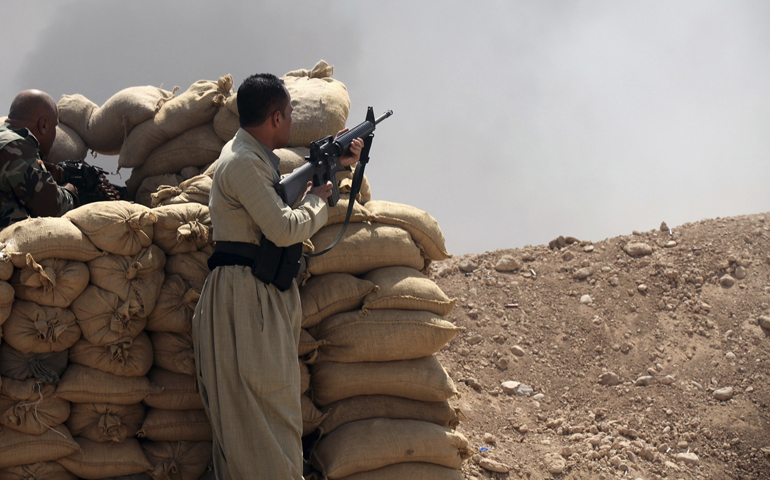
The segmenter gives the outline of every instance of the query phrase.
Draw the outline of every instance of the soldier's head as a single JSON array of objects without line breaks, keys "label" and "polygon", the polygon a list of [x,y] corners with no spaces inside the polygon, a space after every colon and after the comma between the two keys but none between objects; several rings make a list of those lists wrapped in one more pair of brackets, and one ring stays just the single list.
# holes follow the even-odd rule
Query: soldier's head
[{"label": "soldier's head", "polygon": [[269,144],[265,139],[257,137],[262,142],[273,148],[285,147],[288,143],[292,121],[291,114],[292,110],[290,94],[283,84],[282,80],[271,74],[256,74],[245,79],[238,89],[237,103],[240,119],[240,126],[251,131],[256,128],[265,135],[269,133],[273,144]]},{"label": "soldier's head", "polygon": [[58,123],[58,111],[56,103],[52,97],[43,91],[31,89],[21,92],[12,101],[7,120],[14,128],[28,128],[38,141],[40,150],[43,155],[48,155],[56,137],[56,127]]}]

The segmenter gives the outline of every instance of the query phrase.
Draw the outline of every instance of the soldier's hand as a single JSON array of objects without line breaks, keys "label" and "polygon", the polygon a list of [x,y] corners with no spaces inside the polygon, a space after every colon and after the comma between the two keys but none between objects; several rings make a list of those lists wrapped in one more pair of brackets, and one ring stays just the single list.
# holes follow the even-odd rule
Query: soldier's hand
[{"label": "soldier's hand", "polygon": [[[360,154],[363,148],[364,144],[363,139],[357,138],[352,141],[350,146],[349,151],[340,157],[340,164],[346,167],[351,166],[358,162],[360,157]],[[337,133],[336,138],[348,131],[350,129],[346,128]]]},{"label": "soldier's hand", "polygon": [[72,184],[68,183],[65,184],[61,187],[69,191],[74,195],[77,197],[78,193],[78,189]]},{"label": "soldier's hand", "polygon": [[318,196],[325,201],[331,196],[333,186],[331,182],[327,180],[326,184],[316,187],[310,188],[312,185],[312,183],[308,181],[310,190],[308,193],[313,194]]}]

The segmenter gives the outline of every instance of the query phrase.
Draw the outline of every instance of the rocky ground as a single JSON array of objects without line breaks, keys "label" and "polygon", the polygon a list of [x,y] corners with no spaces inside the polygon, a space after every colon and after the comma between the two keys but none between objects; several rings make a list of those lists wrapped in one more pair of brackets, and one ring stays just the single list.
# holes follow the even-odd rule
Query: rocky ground
[{"label": "rocky ground", "polygon": [[671,229],[666,226],[595,242],[561,237],[546,245],[460,256],[431,265],[431,276],[457,304],[449,319],[466,329],[438,354],[463,396],[456,402],[467,418],[459,427],[477,453],[464,467],[465,478],[674,479],[770,479],[770,217],[770,213],[691,222]]}]

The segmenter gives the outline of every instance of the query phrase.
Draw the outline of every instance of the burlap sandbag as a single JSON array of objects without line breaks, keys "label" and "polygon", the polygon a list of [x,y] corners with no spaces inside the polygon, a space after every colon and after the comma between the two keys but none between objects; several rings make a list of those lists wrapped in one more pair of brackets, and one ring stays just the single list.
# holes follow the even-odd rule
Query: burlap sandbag
[{"label": "burlap sandbag", "polygon": [[[311,275],[319,275],[333,272],[359,275],[381,267],[398,265],[411,267],[421,271],[425,266],[425,260],[407,231],[397,227],[380,224],[357,223],[349,224],[343,237],[335,247],[325,254],[308,259],[308,270]],[[322,228],[311,239],[317,253],[322,251],[336,239],[342,226],[338,224]]]},{"label": "burlap sandbag", "polygon": [[94,442],[121,442],[130,437],[135,437],[143,422],[145,415],[145,409],[142,404],[122,405],[102,403],[88,403],[82,404],[76,403],[72,405],[71,412],[66,424],[72,434]]},{"label": "burlap sandbag", "polygon": [[449,299],[443,291],[433,281],[417,270],[407,267],[394,266],[377,269],[365,274],[363,278],[372,282],[381,288],[369,294],[364,299],[362,311],[365,315],[369,310],[383,309],[422,310],[429,311],[441,316],[448,316],[454,306],[456,299]]},{"label": "burlap sandbag", "polygon": [[396,360],[406,360],[424,357],[431,355],[439,350],[456,336],[462,330],[434,313],[425,311],[395,310],[373,310],[363,317],[356,311],[337,314],[327,318],[310,330],[310,334],[318,341],[318,354],[314,361],[355,362],[384,362]]},{"label": "burlap sandbag", "polygon": [[120,376],[145,376],[152,366],[153,358],[152,345],[148,336],[145,332],[141,332],[134,338],[128,336],[100,346],[95,345],[83,338],[77,342],[70,348],[69,357],[70,362],[83,365]]},{"label": "burlap sandbag", "polygon": [[306,147],[295,147],[291,148],[281,148],[273,151],[279,158],[279,175],[286,175],[292,172],[297,168],[307,163],[306,157],[308,157],[310,153],[310,149]]},{"label": "burlap sandbag", "polygon": [[288,147],[308,147],[312,141],[319,139],[327,135],[333,135],[345,127],[350,107],[350,102],[347,90],[344,84],[332,78],[334,68],[322,60],[316,64],[312,70],[297,70],[287,73],[281,78],[291,97],[293,110],[292,115],[292,126]]},{"label": "burlap sandbag", "polygon": [[311,383],[312,397],[316,405],[324,406],[343,399],[361,395],[389,395],[424,401],[444,401],[458,394],[453,382],[434,355],[418,359],[387,362],[370,362],[352,363],[322,362],[311,367]]},{"label": "burlap sandbag", "polygon": [[430,463],[418,462],[406,462],[391,465],[373,470],[358,473],[341,478],[340,480],[402,480],[406,479],[413,480],[464,480],[465,478],[461,470]]},{"label": "burlap sandbag", "polygon": [[15,267],[22,268],[26,266],[26,255],[30,253],[37,262],[50,258],[56,258],[80,261],[89,261],[104,254],[101,250],[94,246],[84,233],[68,219],[59,217],[36,217],[21,221],[0,230],[0,243],[5,245],[3,252],[10,257]]},{"label": "burlap sandbag", "polygon": [[[341,197],[335,207],[327,207],[328,213],[328,218],[325,226],[342,223],[345,221],[349,204],[349,198]],[[354,223],[366,222],[371,221],[373,217],[364,206],[355,201],[349,222]]]},{"label": "burlap sandbag", "polygon": [[46,384],[57,385],[68,364],[68,350],[48,353],[22,353],[5,343],[1,343],[0,348],[0,376],[20,380],[33,379]]},{"label": "burlap sandbag", "polygon": [[162,186],[175,187],[185,180],[181,175],[173,174],[165,174],[145,178],[142,182],[135,196],[135,202],[148,207],[152,207],[152,194],[156,193]]},{"label": "burlap sandbag", "polygon": [[467,439],[461,434],[431,423],[412,420],[370,419],[346,424],[321,439],[311,455],[311,464],[331,479],[337,479],[356,473],[375,469],[398,463],[409,462],[419,462],[432,463],[454,469],[460,469],[464,460],[470,457],[471,453]]},{"label": "burlap sandbag", "polygon": [[302,394],[301,397],[301,408],[303,427],[302,435],[305,436],[315,432],[319,425],[324,419],[326,415],[317,409],[310,398],[306,395]]},{"label": "burlap sandbag", "polygon": [[[213,126],[217,136],[225,142],[231,140],[235,135],[240,127],[240,121],[239,116],[227,108],[220,108],[217,112],[213,119]],[[236,93],[233,97],[237,97]]]},{"label": "burlap sandbag", "polygon": [[305,329],[301,329],[300,338],[298,348],[298,355],[302,358],[306,358],[309,363],[316,359],[318,348],[326,343],[325,341],[319,341],[313,338]]},{"label": "burlap sandbag", "polygon": [[60,397],[75,403],[109,403],[127,405],[139,403],[148,395],[158,393],[158,389],[152,386],[146,377],[128,377],[115,375],[78,364],[71,364],[64,373],[55,393],[55,397]]},{"label": "burlap sandbag", "polygon": [[323,275],[313,276],[299,289],[300,293],[302,309],[302,328],[308,328],[313,327],[326,317],[339,313],[359,309],[365,296],[379,288],[371,282],[343,273],[329,273]]},{"label": "burlap sandbag", "polygon": [[41,462],[25,465],[10,467],[0,470],[0,480],[77,480],[76,476],[68,471],[61,465],[53,461]]},{"label": "burlap sandbag", "polygon": [[82,479],[101,479],[141,473],[153,468],[147,460],[138,441],[133,438],[128,438],[122,442],[95,442],[78,436],[75,440],[82,450],[65,458],[61,458],[56,461],[61,464],[68,470]]},{"label": "burlap sandbag", "polygon": [[111,96],[100,108],[82,95],[63,95],[58,104],[60,122],[72,128],[82,138],[89,148],[106,155],[115,155],[119,152],[124,139],[135,126],[155,116],[164,103],[174,97],[174,92],[169,92],[153,86],[137,86],[124,89]]},{"label": "burlap sandbag", "polygon": [[168,275],[165,279],[154,309],[147,318],[147,323],[145,328],[149,331],[192,332],[192,317],[201,294],[193,289],[179,275]]},{"label": "burlap sandbag", "polygon": [[14,266],[11,261],[11,257],[5,253],[4,244],[0,244],[0,280],[4,281],[8,281],[11,277],[14,271]]},{"label": "burlap sandbag", "polygon": [[121,300],[125,301],[132,297],[138,302],[140,309],[136,314],[137,316],[146,317],[153,309],[165,277],[163,269],[166,262],[166,257],[162,250],[156,245],[151,245],[135,255],[128,256],[118,255],[106,255],[88,262],[90,274],[90,283],[98,287],[118,295]]},{"label": "burlap sandbag", "polygon": [[60,123],[56,128],[56,137],[49,153],[46,157],[46,161],[56,164],[63,161],[72,160],[81,161],[85,159],[88,153],[88,147],[84,141],[75,131],[66,125]]},{"label": "burlap sandbag", "polygon": [[143,401],[147,406],[160,409],[173,410],[184,410],[203,409],[204,407],[198,390],[196,377],[192,375],[182,374],[156,367],[150,370],[148,374],[148,378],[153,386],[158,390],[158,392],[147,396]]},{"label": "burlap sandbag", "polygon": [[340,426],[352,422],[374,418],[407,419],[423,421],[433,423],[447,428],[454,429],[464,417],[458,409],[452,408],[447,400],[435,402],[426,402],[399,397],[380,395],[370,395],[352,397],[335,402],[321,408],[321,412],[327,415],[319,427],[325,436]]},{"label": "burlap sandbag", "polygon": [[50,385],[42,384],[33,379],[21,381],[5,378],[0,389],[0,424],[23,433],[38,435],[45,433],[49,428],[57,426],[65,422],[70,414],[70,403],[63,399],[52,397],[56,387]]},{"label": "burlap sandbag", "polygon": [[124,142],[120,150],[119,167],[124,168],[133,168],[141,166],[150,154],[154,150],[165,142],[195,127],[212,121],[215,114],[230,93],[233,83],[232,76],[228,75],[220,78],[218,82],[201,80],[193,84],[187,91],[165,103],[154,117],[139,124],[133,129]]},{"label": "burlap sandbag", "polygon": [[[37,264],[31,255],[27,255],[27,265],[23,268],[16,270],[10,281],[17,298],[35,303],[39,305],[66,308],[84,291],[88,284],[90,276],[87,265],[82,262],[71,261],[54,258],[46,259]],[[0,299],[0,304],[4,302]]]},{"label": "burlap sandbag", "polygon": [[126,201],[93,202],[67,212],[64,216],[81,229],[97,248],[113,254],[122,255],[135,255],[143,248],[150,246],[153,241],[154,225],[157,219],[150,209],[144,206]]},{"label": "burlap sandbag", "polygon": [[125,337],[135,337],[143,330],[146,324],[146,318],[138,315],[142,309],[132,294],[126,301],[121,300],[118,295],[90,284],[83,293],[72,303],[71,308],[75,315],[83,333],[83,337],[94,345],[104,345],[118,341]]},{"label": "burlap sandbag", "polygon": [[0,468],[10,467],[57,460],[77,452],[79,447],[65,426],[60,425],[49,429],[39,435],[26,434],[10,429],[5,429],[0,436]]},{"label": "burlap sandbag", "polygon": [[137,435],[153,441],[212,441],[212,429],[205,410],[166,410],[150,408]]},{"label": "burlap sandbag", "polygon": [[445,240],[437,221],[428,213],[412,206],[390,202],[374,200],[366,203],[366,207],[372,214],[377,222],[387,224],[396,225],[409,231],[415,242],[422,246],[429,258],[439,261],[452,257],[446,250]]},{"label": "burlap sandbag", "polygon": [[168,256],[165,268],[166,275],[178,275],[190,285],[195,291],[200,292],[210,271],[207,264],[207,260],[213,254],[213,247],[209,245],[198,251]]},{"label": "burlap sandbag", "polygon": [[150,335],[153,347],[154,358],[153,363],[155,366],[169,370],[173,372],[191,375],[196,375],[195,361],[192,336],[191,332],[175,333],[177,332],[151,332]]},{"label": "burlap sandbag", "polygon": [[155,226],[155,235],[154,242],[168,255],[173,255],[195,251],[212,243],[212,226],[208,206],[195,203],[187,203],[183,204],[162,206],[153,209],[153,213],[157,216],[158,221]]},{"label": "burlap sandbag", "polygon": [[165,205],[172,205],[188,203],[197,203],[208,206],[212,182],[212,177],[204,174],[200,174],[182,182],[177,186],[162,186],[158,188],[156,192],[151,195],[151,203],[153,207]]},{"label": "burlap sandbag", "polygon": [[305,361],[300,361],[299,364],[300,369],[301,389],[301,393],[305,393],[309,390],[311,381],[310,371],[308,366]]},{"label": "burlap sandbag", "polygon": [[3,326],[4,340],[15,349],[24,353],[46,353],[63,351],[73,345],[81,337],[81,329],[72,311],[64,308],[41,306],[29,301],[15,300],[10,316]]},{"label": "burlap sandbag", "polygon": [[142,447],[149,461],[154,466],[149,473],[154,480],[199,480],[206,470],[212,457],[212,442],[189,442],[185,441],[173,442],[149,442],[143,442]]},{"label": "burlap sandbag", "polygon": [[[15,297],[15,290],[13,286],[7,282],[0,280],[0,327],[5,322],[10,315]],[[0,330],[0,337],[2,336],[2,332]]]},{"label": "burlap sandbag", "polygon": [[[337,174],[338,187],[341,195],[349,195],[352,190],[353,177],[358,164],[353,166],[351,171],[343,170],[339,171]],[[362,181],[359,192],[356,198],[357,202],[365,206],[371,199],[371,188],[366,175],[363,175]]]}]

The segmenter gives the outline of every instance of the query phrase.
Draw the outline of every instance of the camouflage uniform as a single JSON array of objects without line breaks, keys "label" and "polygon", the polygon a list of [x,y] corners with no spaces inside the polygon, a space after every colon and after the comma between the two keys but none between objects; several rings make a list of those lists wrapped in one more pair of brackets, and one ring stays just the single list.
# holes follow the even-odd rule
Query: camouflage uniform
[{"label": "camouflage uniform", "polygon": [[60,216],[75,207],[75,198],[72,193],[59,186],[45,167],[40,157],[37,139],[26,129],[14,129],[8,123],[0,125],[0,230],[11,224],[29,217],[48,216]]}]

